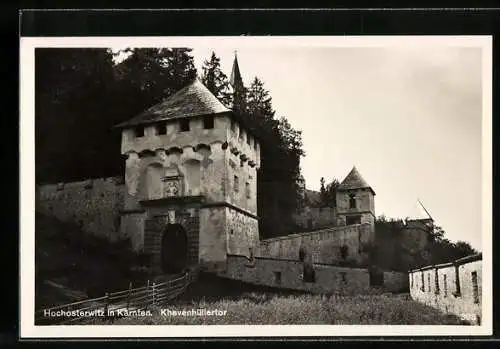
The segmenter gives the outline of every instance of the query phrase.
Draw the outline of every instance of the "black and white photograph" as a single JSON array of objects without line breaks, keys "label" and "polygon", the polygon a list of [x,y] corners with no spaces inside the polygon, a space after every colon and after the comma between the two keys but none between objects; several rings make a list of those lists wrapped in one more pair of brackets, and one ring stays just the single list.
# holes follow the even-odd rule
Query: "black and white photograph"
[{"label": "black and white photograph", "polygon": [[21,332],[34,337],[142,337],[263,336],[492,335],[491,110],[492,40],[490,36],[230,37],[113,37],[21,38],[21,46],[21,282]]}]

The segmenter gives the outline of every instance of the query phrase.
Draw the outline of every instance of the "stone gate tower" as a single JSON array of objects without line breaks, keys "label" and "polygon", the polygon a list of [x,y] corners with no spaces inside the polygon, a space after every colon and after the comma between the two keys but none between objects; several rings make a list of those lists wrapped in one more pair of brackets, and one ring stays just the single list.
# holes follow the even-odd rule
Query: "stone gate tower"
[{"label": "stone gate tower", "polygon": [[132,119],[117,126],[122,132],[121,154],[126,157],[125,184],[125,201],[121,224],[122,233],[131,238],[135,251],[146,254],[149,266],[158,272],[178,272],[189,266],[198,265],[214,271],[223,267],[228,253],[245,254],[259,243],[258,229],[256,187],[257,171],[260,165],[260,144],[238,116],[220,102],[198,79],[160,103],[152,107]]}]

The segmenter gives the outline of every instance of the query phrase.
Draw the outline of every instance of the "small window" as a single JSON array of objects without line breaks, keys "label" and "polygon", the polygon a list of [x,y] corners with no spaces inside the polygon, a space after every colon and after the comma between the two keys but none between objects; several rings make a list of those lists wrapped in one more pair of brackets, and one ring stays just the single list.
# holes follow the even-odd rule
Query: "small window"
[{"label": "small window", "polygon": [[425,283],[424,274],[425,273],[421,272],[421,291],[425,292]]},{"label": "small window", "polygon": [[144,136],[144,126],[140,125],[134,128],[134,133],[136,138],[139,138]]},{"label": "small window", "polygon": [[237,192],[239,191],[239,180],[238,176],[235,175],[234,178],[234,191]]},{"label": "small window", "polygon": [[340,255],[342,260],[346,260],[346,259],[348,256],[348,246],[346,245],[342,245],[340,248]]},{"label": "small window", "polygon": [[347,282],[346,273],[344,272],[340,272],[340,276],[341,280],[342,283],[346,283]]},{"label": "small window", "polygon": [[443,296],[446,297],[447,297],[447,276],[445,273],[443,276]]},{"label": "small window", "polygon": [[189,119],[183,119],[181,120],[180,121],[180,132],[188,132],[190,130],[190,126]]},{"label": "small window", "polygon": [[472,282],[473,292],[473,299],[475,304],[479,304],[479,297],[478,282],[477,273],[478,272],[474,271],[472,272],[471,273]]},{"label": "small window", "polygon": [[427,275],[428,291],[429,292],[431,292],[431,276],[429,272]]},{"label": "small window", "polygon": [[230,231],[230,235],[234,235],[234,231],[232,228]]},{"label": "small window", "polygon": [[346,219],[346,225],[350,225],[361,224],[361,216],[357,215],[358,216],[347,216]]},{"label": "small window", "polygon": [[456,264],[455,269],[455,291],[453,295],[456,297],[460,297],[461,293],[460,281],[459,272],[459,268]]},{"label": "small window", "polygon": [[355,196],[354,194],[350,194],[349,197],[349,208],[351,209],[355,209],[356,207],[356,201]]},{"label": "small window", "polygon": [[251,198],[250,185],[250,183],[246,182],[245,185],[246,192],[246,196],[247,198]]},{"label": "small window", "polygon": [[439,270],[435,269],[435,294],[439,294],[440,292],[439,282],[438,275],[438,271]]},{"label": "small window", "polygon": [[160,123],[155,126],[156,131],[156,134],[159,135],[165,135],[167,132],[167,127],[166,123]]},{"label": "small window", "polygon": [[203,119],[203,125],[204,129],[213,129],[214,127],[214,116],[205,116]]},{"label": "small window", "polygon": [[276,284],[281,284],[281,272],[279,271],[275,271],[274,274],[274,280]]}]

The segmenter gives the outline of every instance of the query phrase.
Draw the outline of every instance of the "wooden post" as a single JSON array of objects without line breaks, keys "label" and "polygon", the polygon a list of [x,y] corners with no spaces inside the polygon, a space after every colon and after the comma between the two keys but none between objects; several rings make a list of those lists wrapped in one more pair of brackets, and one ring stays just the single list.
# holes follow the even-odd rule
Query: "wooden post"
[{"label": "wooden post", "polygon": [[130,282],[129,285],[129,289],[127,297],[127,312],[129,309],[130,303],[130,299],[132,286],[132,282]]},{"label": "wooden post", "polygon": [[105,298],[105,303],[104,312],[106,317],[108,316],[109,304],[109,294],[107,291],[105,294],[106,300]]},{"label": "wooden post", "polygon": [[156,303],[155,302],[155,284],[153,281],[153,288],[152,286],[153,294],[153,307]]}]

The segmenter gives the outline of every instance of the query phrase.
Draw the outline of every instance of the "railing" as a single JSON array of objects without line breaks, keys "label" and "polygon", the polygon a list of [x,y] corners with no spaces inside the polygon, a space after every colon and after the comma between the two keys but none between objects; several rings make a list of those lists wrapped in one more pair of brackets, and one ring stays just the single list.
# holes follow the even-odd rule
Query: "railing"
[{"label": "railing", "polygon": [[62,324],[69,324],[76,323],[87,320],[90,318],[98,318],[111,320],[138,311],[150,309],[151,307],[162,305],[182,294],[196,277],[195,272],[187,272],[181,276],[162,282],[148,282],[146,286],[133,288],[130,282],[129,289],[111,293],[107,293],[101,297],[76,302],[57,306],[39,310],[35,312],[35,325]]}]

